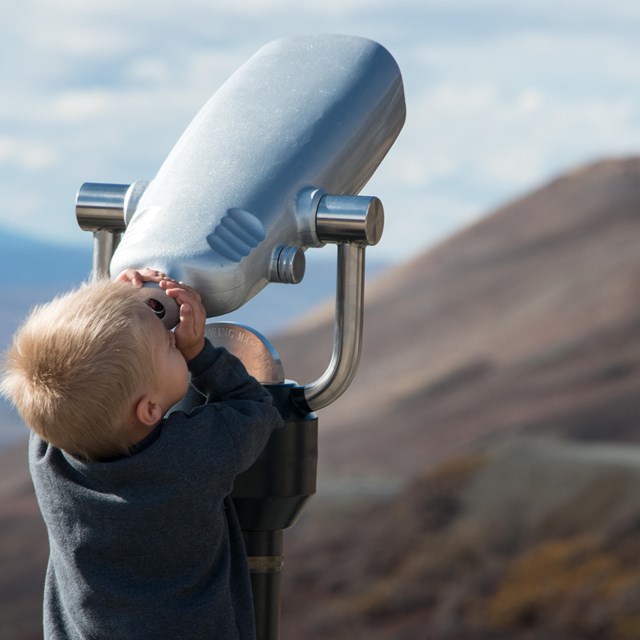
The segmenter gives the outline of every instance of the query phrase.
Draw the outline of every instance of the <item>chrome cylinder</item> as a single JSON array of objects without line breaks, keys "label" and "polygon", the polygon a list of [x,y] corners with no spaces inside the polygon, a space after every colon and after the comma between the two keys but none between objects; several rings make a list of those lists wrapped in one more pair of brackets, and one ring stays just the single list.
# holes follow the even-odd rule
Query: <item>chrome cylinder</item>
[{"label": "chrome cylinder", "polygon": [[124,210],[125,200],[130,185],[126,184],[83,183],[78,192],[76,199],[76,215],[79,226],[86,231],[110,230],[120,232],[125,230]]},{"label": "chrome cylinder", "polygon": [[351,242],[366,245],[374,245],[378,243],[382,235],[384,224],[384,212],[382,202],[376,197],[358,196],[332,195],[326,194],[319,202],[316,214],[316,229],[318,238],[324,242]]},{"label": "chrome cylinder", "polygon": [[93,253],[91,279],[94,281],[100,279],[109,277],[110,262],[114,252],[121,238],[121,233],[116,231],[112,231],[105,229],[101,229],[93,232]]},{"label": "chrome cylinder", "polygon": [[132,184],[84,183],[80,188],[76,197],[76,217],[79,225],[83,230],[93,232],[93,257],[92,280],[110,276],[110,262],[125,230],[127,221],[135,210],[139,199],[148,185],[147,181],[137,181]]}]

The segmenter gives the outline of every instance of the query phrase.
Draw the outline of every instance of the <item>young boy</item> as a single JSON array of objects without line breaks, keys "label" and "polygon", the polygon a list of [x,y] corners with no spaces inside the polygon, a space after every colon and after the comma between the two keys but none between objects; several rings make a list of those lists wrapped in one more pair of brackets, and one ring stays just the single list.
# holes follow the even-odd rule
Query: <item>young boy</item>
[{"label": "young boy", "polygon": [[[32,431],[29,450],[30,471],[49,536],[50,556],[45,585],[44,628],[46,639],[249,639],[255,636],[249,574],[241,534],[230,497],[235,476],[253,464],[272,432],[283,422],[268,393],[226,350],[214,348],[204,337],[205,313],[196,290],[149,270],[127,270],[113,282],[107,280],[88,284],[35,310],[18,331],[5,358],[2,392],[11,399]],[[180,323],[169,333],[142,298],[140,288],[145,281],[157,282],[180,306]],[[206,403],[187,414],[177,411],[164,415],[184,395],[190,383],[206,398]]]}]

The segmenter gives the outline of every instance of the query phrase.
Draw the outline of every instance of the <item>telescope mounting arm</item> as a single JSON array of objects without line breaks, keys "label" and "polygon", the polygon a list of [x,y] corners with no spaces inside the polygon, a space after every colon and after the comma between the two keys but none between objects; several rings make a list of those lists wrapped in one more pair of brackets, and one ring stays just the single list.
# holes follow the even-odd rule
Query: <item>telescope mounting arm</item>
[{"label": "telescope mounting arm", "polygon": [[[293,400],[307,411],[314,411],[329,405],[340,397],[352,382],[359,364],[362,342],[365,263],[365,247],[377,244],[382,234],[384,223],[383,205],[377,197],[326,194],[316,189],[304,190],[297,206],[301,227],[301,245],[321,246],[327,243],[337,243],[337,269],[333,348],[330,363],[322,376],[312,383],[299,387]],[[76,199],[76,216],[81,229],[94,232],[94,245],[92,278],[96,279],[109,276],[109,264],[121,236],[149,182],[137,181],[130,185],[95,183],[86,183],[81,186]]]},{"label": "telescope mounting arm", "polygon": [[315,381],[302,387],[293,396],[293,400],[308,410],[314,411],[329,405],[340,397],[352,382],[359,365],[362,343],[365,270],[365,247],[377,244],[381,237],[384,224],[384,211],[381,201],[375,197],[326,194],[319,199],[315,219],[317,238],[324,243],[337,243],[336,304],[335,308],[333,350],[330,362],[324,374]]}]

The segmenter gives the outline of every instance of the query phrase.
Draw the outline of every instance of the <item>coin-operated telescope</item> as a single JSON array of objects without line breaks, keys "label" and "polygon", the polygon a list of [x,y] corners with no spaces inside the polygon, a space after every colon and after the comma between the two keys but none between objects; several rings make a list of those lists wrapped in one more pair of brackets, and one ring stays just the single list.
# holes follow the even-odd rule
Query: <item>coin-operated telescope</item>
[{"label": "coin-operated telescope", "polygon": [[[207,336],[238,354],[249,370],[270,390],[285,419],[285,427],[275,433],[255,465],[236,480],[233,498],[244,533],[252,572],[258,639],[278,638],[279,610],[278,584],[282,562],[282,531],[292,525],[315,488],[317,449],[317,410],[333,402],[350,384],[358,365],[361,345],[365,247],[379,242],[383,227],[383,207],[377,197],[358,195],[390,148],[404,124],[405,108],[402,78],[396,62],[383,46],[363,38],[329,34],[285,38],[266,45],[235,72],[195,117],[151,181],[122,185],[84,183],[77,194],[76,211],[81,228],[94,232],[94,277],[114,275],[126,268],[152,267],[199,290],[209,318],[233,312],[271,283],[300,283],[305,273],[305,250],[334,242],[339,247],[333,355],[327,370],[317,381],[302,385],[285,380],[280,360],[266,338],[251,328],[220,323],[208,325]],[[149,289],[168,327],[178,322],[172,300]],[[186,398],[185,403],[197,404],[198,398]]]}]

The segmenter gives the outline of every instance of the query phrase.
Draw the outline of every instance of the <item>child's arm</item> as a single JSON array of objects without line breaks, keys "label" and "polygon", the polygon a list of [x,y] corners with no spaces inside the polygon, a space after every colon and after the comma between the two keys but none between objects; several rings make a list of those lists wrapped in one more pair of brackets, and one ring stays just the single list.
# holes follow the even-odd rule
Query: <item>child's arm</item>
[{"label": "child's arm", "polygon": [[205,346],[199,355],[187,363],[191,374],[191,383],[206,399],[206,403],[221,402],[227,402],[235,400],[249,400],[271,404],[271,396],[259,382],[248,373],[240,360],[223,348],[216,348],[206,339]]},{"label": "child's arm", "polygon": [[207,340],[205,347],[195,359],[189,362],[189,368],[192,374],[191,383],[206,399],[205,404],[191,411],[187,419],[208,419],[213,429],[212,437],[217,437],[215,431],[222,430],[228,435],[232,442],[233,455],[230,461],[234,468],[234,475],[248,468],[256,459],[264,447],[272,431],[284,424],[279,412],[272,404],[272,398],[268,391],[248,373],[240,360],[223,348],[215,348]]},{"label": "child's arm", "polygon": [[215,348],[204,336],[206,313],[199,294],[195,289],[167,277],[164,273],[148,269],[139,271],[130,268],[117,277],[123,281],[129,281],[137,287],[150,280],[158,283],[168,296],[175,298],[180,306],[180,321],[174,331],[177,346],[187,361],[191,376],[191,385],[206,398],[205,403],[179,418],[173,413],[173,419],[200,422],[198,431],[205,438],[201,443],[205,457],[216,459],[230,475],[230,480],[253,463],[264,447],[272,431],[284,424],[279,412],[272,404],[272,397],[260,383],[249,375],[241,361],[223,348]]},{"label": "child's arm", "polygon": [[230,462],[232,473],[237,474],[250,466],[262,451],[272,431],[283,423],[278,410],[272,406],[272,397],[260,383],[249,375],[241,361],[223,348],[214,348],[204,336],[206,313],[197,291],[181,283],[166,277],[159,282],[167,295],[175,298],[180,305],[180,321],[175,330],[176,344],[187,361],[191,376],[191,385],[205,397],[205,406],[191,412],[187,419],[205,419],[206,428],[218,442],[223,429],[232,443]]}]

